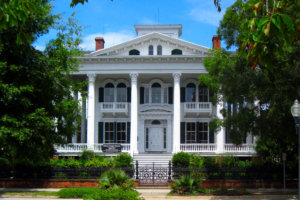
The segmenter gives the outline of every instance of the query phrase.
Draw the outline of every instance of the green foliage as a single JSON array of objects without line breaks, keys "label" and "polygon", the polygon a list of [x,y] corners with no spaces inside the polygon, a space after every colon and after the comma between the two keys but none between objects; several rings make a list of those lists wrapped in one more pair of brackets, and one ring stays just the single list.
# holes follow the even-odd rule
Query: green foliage
[{"label": "green foliage", "polygon": [[57,193],[60,199],[61,198],[81,198],[85,195],[96,193],[100,191],[102,189],[96,188],[66,188],[58,191]]},{"label": "green foliage", "polygon": [[9,166],[9,164],[10,164],[8,159],[4,158],[1,158],[0,156],[0,166]]},{"label": "green foliage", "polygon": [[200,183],[194,180],[192,177],[188,176],[181,176],[180,179],[175,179],[173,184],[172,182],[170,185],[170,186],[172,190],[171,192],[174,193],[181,195],[185,195],[196,194],[200,191],[202,190],[201,183],[200,181]]},{"label": "green foliage", "polygon": [[102,158],[98,159],[100,158],[96,157],[90,160],[85,161],[83,166],[86,167],[90,168],[89,167],[101,168],[112,167],[112,166],[111,162],[110,164],[107,158],[102,159],[104,158]]},{"label": "green foliage", "polygon": [[189,167],[192,168],[201,168],[203,166],[204,162],[204,158],[199,155],[195,154],[191,154],[190,156],[190,160]]},{"label": "green foliage", "polygon": [[139,194],[138,192],[134,190],[130,190],[119,188],[113,188],[111,189],[101,189],[94,193],[89,194],[84,196],[83,199],[86,200],[143,200],[143,198],[139,198]]},{"label": "green foliage", "polygon": [[133,159],[129,154],[125,153],[121,153],[119,154],[115,157],[114,158],[114,167],[119,168],[126,167],[131,168],[129,167],[133,167]]},{"label": "green foliage", "polygon": [[112,188],[119,187],[125,189],[131,189],[135,187],[134,182],[133,180],[129,180],[129,176],[122,170],[116,169],[110,169],[101,175],[101,177],[98,181],[100,185],[101,188]]},{"label": "green foliage", "polygon": [[85,161],[94,159],[96,156],[94,152],[90,150],[84,150],[82,153],[80,158],[83,160],[85,160]]},{"label": "green foliage", "polygon": [[190,163],[190,154],[184,152],[181,152],[174,154],[172,158],[172,165],[173,167],[184,168],[188,168]]}]

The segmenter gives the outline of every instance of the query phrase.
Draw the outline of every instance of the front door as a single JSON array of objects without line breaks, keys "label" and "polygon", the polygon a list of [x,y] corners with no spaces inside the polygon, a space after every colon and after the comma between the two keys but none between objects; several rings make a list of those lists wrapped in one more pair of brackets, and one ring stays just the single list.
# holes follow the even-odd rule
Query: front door
[{"label": "front door", "polygon": [[149,151],[163,151],[163,128],[161,127],[153,127],[149,128]]}]

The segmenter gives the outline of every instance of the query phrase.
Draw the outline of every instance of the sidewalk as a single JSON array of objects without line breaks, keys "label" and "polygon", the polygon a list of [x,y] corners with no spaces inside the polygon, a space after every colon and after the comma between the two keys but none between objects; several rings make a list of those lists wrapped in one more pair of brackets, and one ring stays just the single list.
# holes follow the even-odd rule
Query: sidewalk
[{"label": "sidewalk", "polygon": [[[171,191],[167,188],[155,188],[151,187],[147,188],[138,188],[137,191],[141,193],[141,197],[143,197],[147,200],[162,200],[166,199],[171,200],[178,200],[182,199],[183,200],[190,199],[197,200],[195,199],[204,200],[217,200],[228,199],[241,200],[245,199],[270,200],[293,200],[297,199],[297,195],[298,189],[287,189],[285,192],[281,189],[247,189],[252,195],[234,196],[211,196],[207,195],[195,196],[170,196],[166,195]],[[0,188],[0,192],[3,191],[44,191],[53,192],[61,190],[57,188]],[[2,196],[1,199],[6,200],[11,200],[20,199],[23,197],[6,196]],[[35,199],[33,200],[42,199],[53,199],[53,197],[44,197],[30,198],[30,197],[26,200]]]}]

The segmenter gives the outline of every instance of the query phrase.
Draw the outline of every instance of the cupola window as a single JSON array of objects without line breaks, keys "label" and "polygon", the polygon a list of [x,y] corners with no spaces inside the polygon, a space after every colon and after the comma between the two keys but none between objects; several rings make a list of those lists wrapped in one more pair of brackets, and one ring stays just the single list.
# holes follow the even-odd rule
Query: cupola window
[{"label": "cupola window", "polygon": [[149,48],[149,55],[154,55],[154,52],[153,45],[150,45]]},{"label": "cupola window", "polygon": [[138,50],[134,49],[129,51],[129,55],[140,55],[140,52]]},{"label": "cupola window", "polygon": [[162,47],[163,46],[159,45],[157,47],[157,55],[162,55]]}]

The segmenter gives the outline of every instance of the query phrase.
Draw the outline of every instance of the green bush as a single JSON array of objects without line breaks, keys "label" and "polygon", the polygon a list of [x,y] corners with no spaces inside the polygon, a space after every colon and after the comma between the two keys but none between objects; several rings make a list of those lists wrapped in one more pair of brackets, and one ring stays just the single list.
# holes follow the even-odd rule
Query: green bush
[{"label": "green bush", "polygon": [[94,159],[96,156],[94,152],[90,150],[84,150],[81,155],[80,157],[82,160],[86,160],[85,161]]},{"label": "green bush", "polygon": [[121,153],[115,157],[114,160],[114,167],[119,168],[129,168],[133,167],[133,159],[129,154],[123,153]]},{"label": "green bush", "polygon": [[198,182],[193,179],[192,177],[188,176],[181,176],[180,179],[176,179],[173,181],[175,182],[170,184],[171,190],[172,188],[171,193],[175,193],[181,195],[185,195],[196,194],[200,191],[202,190],[201,183]]},{"label": "green bush", "polygon": [[201,168],[203,166],[204,162],[203,156],[202,158],[200,155],[195,154],[191,154],[190,157],[190,168]]},{"label": "green bush", "polygon": [[98,157],[94,157],[93,159],[88,160],[84,161],[84,162],[83,166],[87,168],[92,168],[90,167],[97,168],[104,168],[111,167],[111,165],[108,161],[108,159],[104,158],[105,159],[101,158],[99,159]]},{"label": "green bush", "polygon": [[120,187],[126,189],[130,189],[135,187],[134,182],[133,180],[129,180],[129,176],[122,170],[116,169],[110,169],[102,174],[100,179],[98,181],[100,185],[101,188],[107,188]]},{"label": "green bush", "polygon": [[203,160],[203,167],[208,168],[216,168],[217,166],[215,161],[215,157],[204,157]]},{"label": "green bush", "polygon": [[137,191],[133,190],[129,190],[118,188],[112,188],[110,189],[101,189],[96,192],[90,194],[84,195],[83,199],[86,200],[143,200],[143,198],[139,198],[139,194]]},{"label": "green bush", "polygon": [[175,154],[174,154],[172,158],[172,166],[178,168],[188,168],[190,164],[190,154],[184,152],[180,152]]},{"label": "green bush", "polygon": [[98,192],[102,189],[99,188],[64,188],[66,189],[62,189],[59,191],[57,193],[60,199],[61,198],[82,198],[84,195],[91,194]]},{"label": "green bush", "polygon": [[9,166],[10,164],[8,159],[0,157],[0,166]]}]

